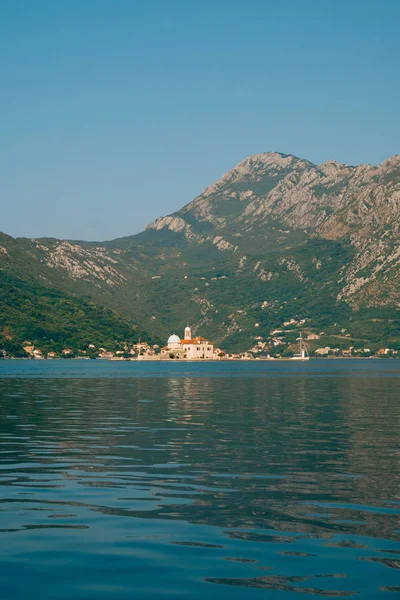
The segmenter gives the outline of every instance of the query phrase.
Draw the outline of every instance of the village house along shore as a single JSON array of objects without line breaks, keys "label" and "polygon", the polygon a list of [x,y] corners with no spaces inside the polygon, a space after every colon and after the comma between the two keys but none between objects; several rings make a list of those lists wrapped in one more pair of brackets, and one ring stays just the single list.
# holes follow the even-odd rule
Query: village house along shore
[{"label": "village house along shore", "polygon": [[[192,335],[192,329],[187,325],[182,339],[174,333],[169,337],[166,345],[162,347],[156,344],[151,345],[145,341],[139,341],[134,345],[121,344],[121,348],[117,350],[110,350],[101,346],[97,347],[93,344],[88,344],[86,349],[63,348],[60,352],[50,351],[46,352],[27,341],[22,345],[27,356],[22,359],[33,359],[37,360],[52,359],[94,359],[118,361],[140,360],[151,361],[168,361],[172,360],[187,361],[244,360],[288,360],[292,357],[283,353],[281,349],[288,345],[283,334],[285,330],[279,329],[270,332],[269,342],[262,341],[261,336],[257,336],[255,345],[247,351],[238,353],[228,353],[217,347],[208,339],[198,335]],[[316,347],[310,352],[310,356],[316,358],[400,358],[397,350],[386,347],[375,349],[368,347],[357,348],[353,346],[346,348],[340,348],[327,346]],[[323,334],[309,332],[305,340],[309,344],[315,344]],[[0,349],[0,358],[7,359],[15,358]],[[295,325],[304,325],[293,320],[283,324],[284,326]],[[348,335],[345,330],[341,330],[344,336]]]}]

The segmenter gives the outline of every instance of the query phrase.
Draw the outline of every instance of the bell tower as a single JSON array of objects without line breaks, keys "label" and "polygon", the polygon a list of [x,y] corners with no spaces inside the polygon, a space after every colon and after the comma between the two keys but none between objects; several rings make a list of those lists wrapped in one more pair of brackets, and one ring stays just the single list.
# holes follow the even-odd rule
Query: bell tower
[{"label": "bell tower", "polygon": [[188,325],[185,329],[184,335],[184,339],[187,340],[193,339],[192,338],[191,329]]}]

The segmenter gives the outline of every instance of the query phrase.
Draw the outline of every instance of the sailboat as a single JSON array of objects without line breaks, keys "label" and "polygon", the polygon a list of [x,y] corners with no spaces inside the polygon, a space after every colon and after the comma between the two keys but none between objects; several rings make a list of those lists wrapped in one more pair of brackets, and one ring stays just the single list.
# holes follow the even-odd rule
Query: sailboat
[{"label": "sailboat", "polygon": [[307,347],[302,336],[301,331],[297,340],[299,343],[299,354],[296,354],[290,359],[295,360],[309,360],[309,354],[307,348]]}]

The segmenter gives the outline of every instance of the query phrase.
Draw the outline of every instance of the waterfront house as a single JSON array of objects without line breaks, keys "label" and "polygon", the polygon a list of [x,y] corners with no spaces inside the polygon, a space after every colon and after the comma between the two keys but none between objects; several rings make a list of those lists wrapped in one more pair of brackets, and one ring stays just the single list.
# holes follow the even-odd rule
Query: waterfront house
[{"label": "waterfront house", "polygon": [[184,333],[184,338],[180,339],[176,334],[171,335],[168,340],[167,345],[161,349],[161,353],[160,357],[166,359],[177,359],[194,360],[201,359],[210,360],[219,359],[218,354],[214,352],[214,347],[212,342],[200,336],[192,337],[191,327],[187,326]]}]

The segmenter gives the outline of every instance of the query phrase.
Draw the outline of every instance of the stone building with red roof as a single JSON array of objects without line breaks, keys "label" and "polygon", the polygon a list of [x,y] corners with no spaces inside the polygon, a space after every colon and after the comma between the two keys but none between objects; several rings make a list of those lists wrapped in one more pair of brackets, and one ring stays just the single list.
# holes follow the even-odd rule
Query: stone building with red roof
[{"label": "stone building with red roof", "polygon": [[191,328],[187,326],[184,333],[184,338],[180,339],[177,335],[173,334],[169,338],[166,346],[161,349],[161,357],[168,359],[201,360],[199,359],[212,360],[220,358],[214,350],[214,346],[212,342],[200,336],[192,337]]}]

